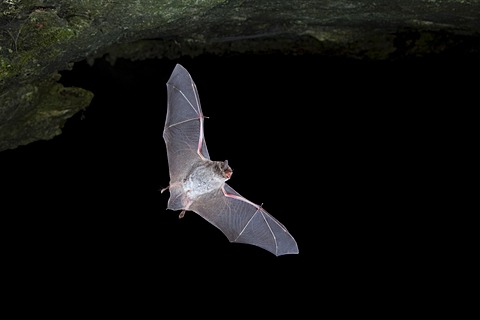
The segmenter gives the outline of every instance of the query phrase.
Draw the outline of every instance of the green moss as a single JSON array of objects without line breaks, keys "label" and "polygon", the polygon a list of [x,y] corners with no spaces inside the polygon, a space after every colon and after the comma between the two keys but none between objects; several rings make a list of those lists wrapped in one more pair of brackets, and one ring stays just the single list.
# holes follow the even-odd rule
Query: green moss
[{"label": "green moss", "polygon": [[1,49],[8,47],[8,49],[0,51],[0,86],[8,86],[9,81],[17,82],[29,78],[34,78],[42,73],[42,66],[47,65],[56,60],[68,50],[69,42],[76,35],[75,31],[67,26],[64,21],[59,18],[54,11],[46,11],[38,10],[29,14],[27,18],[21,21],[16,21],[15,26],[9,26],[9,30],[3,30],[2,37],[3,42],[0,42]]},{"label": "green moss", "polygon": [[1,83],[3,78],[5,78],[9,76],[10,70],[12,67],[9,60],[6,59],[1,56],[0,57],[0,83]]},{"label": "green moss", "polygon": [[[25,4],[23,3],[22,5],[22,1],[23,0],[3,0],[1,4],[1,16],[9,17],[18,15],[23,9]],[[29,2],[27,1],[23,1],[24,2]]]},{"label": "green moss", "polygon": [[[93,94],[90,92],[81,88],[71,87],[66,88],[60,84],[55,82],[55,76],[51,79],[43,82],[37,85],[27,85],[12,93],[4,99],[0,95],[0,101],[8,110],[9,106],[22,111],[5,123],[0,123],[0,151],[38,140],[47,140],[59,134],[67,119],[90,104]],[[0,116],[2,110],[0,107]]]}]

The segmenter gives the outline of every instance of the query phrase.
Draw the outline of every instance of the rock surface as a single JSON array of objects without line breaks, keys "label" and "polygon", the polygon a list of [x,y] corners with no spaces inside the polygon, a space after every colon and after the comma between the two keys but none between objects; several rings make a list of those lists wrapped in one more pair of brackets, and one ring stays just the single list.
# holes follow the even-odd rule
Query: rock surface
[{"label": "rock surface", "polygon": [[223,1],[219,0],[191,1],[94,1],[4,0],[0,7],[0,151],[39,140],[49,139],[61,133],[61,129],[66,120],[78,111],[87,107],[93,97],[92,93],[81,88],[64,88],[58,81],[58,71],[70,69],[73,63],[86,59],[92,59],[107,54],[112,62],[119,56],[134,59],[162,57],[196,56],[203,53],[225,54],[232,53],[257,53],[314,54],[362,59],[387,60],[445,54],[480,56],[480,50],[476,43],[480,40],[480,0],[459,0],[333,1]]}]

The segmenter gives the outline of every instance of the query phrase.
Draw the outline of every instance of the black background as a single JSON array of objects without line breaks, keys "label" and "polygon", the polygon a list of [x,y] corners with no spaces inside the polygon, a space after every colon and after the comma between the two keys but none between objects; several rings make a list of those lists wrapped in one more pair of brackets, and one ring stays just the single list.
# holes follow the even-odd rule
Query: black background
[{"label": "black background", "polygon": [[[468,77],[478,75],[479,61],[447,56],[377,62],[316,56],[238,55],[223,57],[204,55],[193,59],[187,58],[134,61],[119,59],[112,65],[100,58],[91,66],[84,62],[77,63],[72,71],[63,71],[61,82],[66,86],[81,86],[95,93],[91,106],[67,121],[61,135],[49,141],[40,141],[0,153],[3,196],[2,210],[9,264],[20,270],[49,278],[122,287],[136,282],[159,289],[170,279],[204,279],[206,284],[213,279],[223,287],[251,286],[252,291],[290,286],[297,294],[305,288],[326,291],[333,301],[337,295],[355,295],[401,265],[410,268],[399,257],[405,253],[400,247],[411,240],[398,229],[414,209],[408,204],[417,193],[404,185],[435,139],[424,131],[438,120],[444,108],[466,105],[474,90]],[[298,242],[300,254],[277,257],[258,247],[230,243],[219,230],[192,212],[178,220],[178,212],[166,211],[168,193],[158,192],[169,183],[166,152],[162,134],[166,111],[166,83],[176,63],[181,63],[191,74],[197,86],[205,116],[205,137],[212,160],[228,160],[234,172],[229,184],[245,197],[256,203],[263,203],[264,208],[285,225]]]}]

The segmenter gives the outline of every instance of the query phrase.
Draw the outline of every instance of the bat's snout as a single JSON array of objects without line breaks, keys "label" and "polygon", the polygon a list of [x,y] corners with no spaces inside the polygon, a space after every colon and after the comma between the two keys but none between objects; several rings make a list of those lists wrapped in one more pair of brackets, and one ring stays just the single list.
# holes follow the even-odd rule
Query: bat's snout
[{"label": "bat's snout", "polygon": [[230,179],[230,178],[233,173],[233,171],[228,164],[228,160],[225,160],[223,163],[222,168],[223,174],[224,176],[227,180]]}]

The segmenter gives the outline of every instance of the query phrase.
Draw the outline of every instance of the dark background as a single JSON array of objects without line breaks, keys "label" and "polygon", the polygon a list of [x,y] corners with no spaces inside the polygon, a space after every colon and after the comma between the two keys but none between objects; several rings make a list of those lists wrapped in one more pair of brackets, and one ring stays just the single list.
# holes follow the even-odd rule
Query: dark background
[{"label": "dark background", "polygon": [[[243,284],[258,288],[258,284],[247,282],[253,276],[261,277],[266,283],[283,286],[327,288],[332,297],[341,293],[346,285],[353,294],[399,265],[409,268],[399,257],[405,254],[399,246],[411,240],[400,229],[412,212],[411,200],[418,196],[418,185],[404,186],[414,177],[413,170],[423,163],[422,157],[436,142],[429,125],[436,125],[444,109],[467,104],[474,91],[474,84],[467,79],[478,76],[479,64],[475,59],[446,56],[375,62],[318,56],[251,55],[214,56],[204,55],[193,59],[187,58],[134,61],[118,59],[114,65],[100,58],[91,66],[84,62],[76,63],[73,70],[61,72],[64,86],[80,86],[94,92],[95,96],[90,107],[68,120],[61,135],[49,141],[41,141],[0,153],[3,218],[9,261],[26,273],[35,272],[52,278],[73,277],[79,281],[103,281],[117,287],[131,282],[148,283],[155,287],[167,280],[187,277],[219,279],[223,286]],[[300,254],[276,257],[263,249],[243,244],[231,244],[220,231],[191,211],[180,220],[177,212],[165,210],[169,194],[158,192],[169,183],[166,152],[162,134],[166,111],[166,83],[176,63],[181,63],[189,71],[197,85],[204,113],[206,141],[212,160],[228,160],[234,172],[229,184],[245,197],[256,203],[263,203],[264,208],[285,225],[298,242]]]}]

